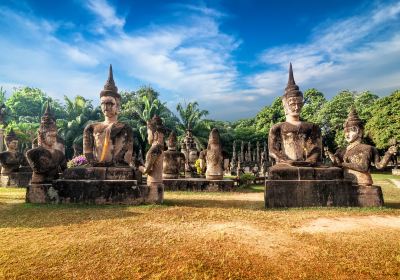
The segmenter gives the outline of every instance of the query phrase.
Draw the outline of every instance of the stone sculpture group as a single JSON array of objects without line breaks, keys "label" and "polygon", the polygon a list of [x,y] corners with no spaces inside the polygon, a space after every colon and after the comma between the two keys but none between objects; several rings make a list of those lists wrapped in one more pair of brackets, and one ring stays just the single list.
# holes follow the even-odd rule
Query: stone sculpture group
[{"label": "stone sculpture group", "polygon": [[[245,172],[251,172],[265,179],[265,207],[346,206],[382,206],[384,202],[381,187],[373,185],[370,173],[371,163],[378,169],[386,166],[391,156],[397,152],[396,147],[392,145],[381,160],[376,148],[362,143],[363,131],[363,124],[353,108],[344,125],[344,131],[348,146],[334,153],[323,149],[321,131],[317,125],[299,120],[304,101],[302,93],[295,82],[291,63],[288,82],[282,99],[286,120],[271,127],[268,137],[268,147],[264,141],[262,151],[258,142],[253,150],[251,144],[240,141],[240,152],[235,151],[238,143],[234,140],[232,157],[230,161],[223,149],[218,129],[214,128],[210,133],[207,148],[201,151],[196,144],[192,131],[189,127],[181,144],[181,150],[177,150],[177,138],[175,132],[168,132],[160,116],[154,116],[147,124],[148,143],[150,147],[143,162],[140,149],[138,156],[134,150],[133,130],[127,125],[117,120],[121,105],[121,97],[115,84],[111,64],[108,77],[100,96],[100,104],[105,121],[90,124],[83,130],[83,152],[86,165],[67,168],[63,141],[58,137],[56,122],[48,102],[38,130],[37,144],[27,151],[25,156],[17,151],[18,139],[12,129],[5,138],[7,151],[0,153],[1,175],[1,184],[5,186],[16,185],[27,186],[26,202],[39,203],[122,203],[126,204],[163,203],[164,189],[175,190],[231,190],[234,186],[234,180],[224,178],[224,174],[240,175]],[[322,152],[332,161],[332,166],[322,165]],[[164,146],[165,137],[169,134],[166,150]],[[142,183],[143,174],[147,177],[146,183]]]}]

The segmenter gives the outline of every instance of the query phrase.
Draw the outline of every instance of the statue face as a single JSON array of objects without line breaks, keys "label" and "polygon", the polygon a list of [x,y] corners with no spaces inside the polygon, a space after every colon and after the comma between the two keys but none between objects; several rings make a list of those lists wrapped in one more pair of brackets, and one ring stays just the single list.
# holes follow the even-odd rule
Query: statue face
[{"label": "statue face", "polygon": [[303,106],[303,98],[301,97],[290,97],[286,99],[283,99],[283,103],[285,112],[285,115],[295,116],[299,116],[302,108]]},{"label": "statue face", "polygon": [[8,150],[12,150],[12,151],[17,149],[18,147],[18,140],[13,140],[9,142],[8,141],[7,146]]},{"label": "statue face", "polygon": [[117,115],[119,110],[118,105],[115,98],[111,96],[104,96],[100,98],[101,104],[101,109],[104,115],[109,118],[113,117]]},{"label": "statue face", "polygon": [[352,127],[346,127],[344,130],[345,138],[348,143],[352,143],[357,140],[361,138],[361,131],[359,127],[355,126],[350,126]]},{"label": "statue face", "polygon": [[49,131],[45,133],[45,137],[44,138],[45,144],[49,146],[53,146],[56,142],[57,136],[57,131],[52,131],[54,130],[50,131]]}]

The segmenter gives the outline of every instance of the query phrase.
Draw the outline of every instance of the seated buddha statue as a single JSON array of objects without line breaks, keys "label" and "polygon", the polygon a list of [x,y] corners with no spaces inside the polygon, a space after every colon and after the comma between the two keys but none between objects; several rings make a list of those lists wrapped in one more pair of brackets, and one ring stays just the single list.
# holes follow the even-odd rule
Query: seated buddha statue
[{"label": "seated buddha statue", "polygon": [[12,128],[9,133],[5,136],[6,151],[0,153],[1,174],[4,175],[8,174],[12,172],[18,172],[21,166],[27,166],[28,164],[25,157],[22,153],[18,152],[18,140],[17,136]]},{"label": "seated buddha statue", "polygon": [[277,164],[284,164],[294,166],[317,166],[321,161],[322,142],[321,132],[318,126],[312,123],[305,122],[300,120],[300,114],[303,104],[303,95],[296,84],[293,75],[292,66],[290,63],[289,72],[289,79],[282,100],[287,121],[276,124],[271,127],[268,138],[269,156],[275,160]]},{"label": "seated buddha statue", "polygon": [[372,162],[377,169],[381,169],[387,166],[392,155],[396,154],[397,150],[395,145],[391,146],[382,158],[380,157],[376,148],[372,146],[363,143],[363,134],[364,126],[355,109],[352,109],[349,113],[348,117],[344,124],[344,129],[345,139],[349,144],[346,148],[337,150],[335,154],[333,154],[326,149],[326,153],[332,161],[335,166],[343,167],[345,178],[351,180],[354,185],[367,186],[372,186],[373,182],[370,172]]},{"label": "seated buddha statue", "polygon": [[57,130],[56,121],[50,110],[49,101],[44,114],[42,117],[38,132],[38,147],[28,150],[26,154],[28,162],[33,171],[31,183],[35,184],[38,183],[48,183],[58,178],[59,173],[67,168],[65,154],[56,148],[57,138]]},{"label": "seated buddha statue", "polygon": [[115,84],[113,77],[112,67],[110,64],[108,80],[100,94],[100,99],[101,109],[105,119],[103,122],[98,122],[90,124],[84,129],[83,140],[83,152],[89,163],[93,166],[127,166],[132,164],[133,152],[133,133],[130,127],[123,123],[118,121],[118,116],[120,109],[121,97]]}]

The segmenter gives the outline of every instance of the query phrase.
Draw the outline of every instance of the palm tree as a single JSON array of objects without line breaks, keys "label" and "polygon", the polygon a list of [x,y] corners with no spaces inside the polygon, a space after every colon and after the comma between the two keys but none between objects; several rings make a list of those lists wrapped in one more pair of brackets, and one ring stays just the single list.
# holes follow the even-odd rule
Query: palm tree
[{"label": "palm tree", "polygon": [[206,110],[200,110],[198,102],[190,102],[184,104],[178,103],[176,108],[179,115],[179,122],[177,128],[179,132],[180,136],[179,135],[180,141],[184,137],[185,131],[191,129],[192,131],[195,142],[201,147],[204,147],[203,143],[205,143],[207,138],[202,137],[200,136],[207,135],[207,127],[204,122],[203,117],[207,116],[210,113]]}]

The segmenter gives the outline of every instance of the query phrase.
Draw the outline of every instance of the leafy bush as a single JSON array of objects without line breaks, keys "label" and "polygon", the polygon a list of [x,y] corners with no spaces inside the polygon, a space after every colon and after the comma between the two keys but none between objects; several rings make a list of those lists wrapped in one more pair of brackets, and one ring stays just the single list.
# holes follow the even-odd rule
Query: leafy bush
[{"label": "leafy bush", "polygon": [[243,187],[247,187],[253,183],[256,178],[253,174],[247,173],[240,175],[239,180],[239,186]]}]

